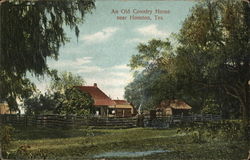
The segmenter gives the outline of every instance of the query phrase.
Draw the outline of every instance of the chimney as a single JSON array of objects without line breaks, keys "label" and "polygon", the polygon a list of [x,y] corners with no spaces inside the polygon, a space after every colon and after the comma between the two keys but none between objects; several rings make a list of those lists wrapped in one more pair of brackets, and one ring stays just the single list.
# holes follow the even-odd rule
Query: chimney
[{"label": "chimney", "polygon": [[94,83],[94,87],[97,87],[97,83]]}]

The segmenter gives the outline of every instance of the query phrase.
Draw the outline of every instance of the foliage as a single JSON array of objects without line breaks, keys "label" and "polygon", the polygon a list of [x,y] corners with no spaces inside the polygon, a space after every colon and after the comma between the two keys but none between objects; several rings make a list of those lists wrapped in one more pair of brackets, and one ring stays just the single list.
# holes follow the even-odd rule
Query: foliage
[{"label": "foliage", "polygon": [[[138,48],[138,54],[132,56],[131,60],[129,65],[134,72],[134,81],[127,85],[125,89],[125,97],[128,101],[133,103],[137,108],[141,105],[144,109],[147,108],[151,108],[157,104],[159,104],[162,99],[173,96],[173,91],[175,87],[174,80],[170,73],[172,72],[173,68],[171,59],[174,57],[171,44],[169,40],[167,39],[163,41],[154,39],[145,44],[142,43],[138,45],[137,50]],[[164,83],[167,81],[169,83]]]},{"label": "foliage", "polygon": [[15,156],[13,157],[18,157],[20,159],[43,159],[45,160],[47,157],[46,151],[45,151],[41,149],[40,149],[35,153],[30,152],[31,146],[27,145],[22,145],[15,151],[17,152],[13,153],[10,155],[8,156],[10,157]]},{"label": "foliage", "polygon": [[[250,48],[250,7],[248,3],[244,1],[233,1],[229,0],[213,1],[206,0],[201,2],[194,6],[190,13],[183,23],[180,33],[176,37],[179,45],[172,47],[169,40],[152,40],[145,44],[138,44],[138,54],[132,56],[129,66],[135,74],[134,79],[125,89],[125,97],[137,106],[153,108],[155,105],[159,104],[162,99],[182,99],[192,106],[193,111],[199,112],[204,107],[203,112],[217,112],[215,108],[219,107],[225,117],[238,117],[239,113],[249,124],[250,110],[250,87],[249,83],[250,75],[250,56],[249,52]],[[209,100],[213,104],[208,104]]]},{"label": "foliage", "polygon": [[93,101],[91,97],[86,93],[79,90],[76,86],[80,86],[84,85],[85,82],[81,76],[72,74],[71,72],[62,72],[57,75],[57,72],[51,82],[49,91],[48,92],[53,95],[53,97],[56,103],[56,112],[62,114],[70,114],[85,115],[90,113],[91,106],[93,105]]},{"label": "foliage", "polygon": [[17,109],[17,99],[26,94],[27,90],[32,90],[31,84],[26,77],[26,73],[29,72],[37,76],[39,75],[43,75],[50,72],[47,65],[47,58],[52,58],[57,60],[59,48],[69,40],[66,36],[64,29],[68,27],[75,30],[75,33],[78,38],[79,32],[78,25],[83,22],[84,16],[92,10],[95,6],[93,0],[81,0],[47,1],[32,1],[12,0],[2,1],[0,7],[0,30],[1,34],[0,49],[0,100],[8,102],[12,110]]},{"label": "foliage", "polygon": [[179,41],[180,45],[177,51],[176,64],[178,73],[189,78],[197,86],[207,88],[211,94],[224,99],[224,96],[230,96],[230,98],[238,101],[238,103],[241,107],[241,114],[244,119],[248,119],[250,116],[250,111],[249,86],[248,82],[250,78],[250,72],[249,68],[250,64],[250,56],[249,52],[250,48],[249,42],[250,36],[250,7],[247,2],[239,1],[222,0],[220,1],[207,1],[200,3],[193,8],[191,13],[184,22],[179,35]]},{"label": "foliage", "polygon": [[249,135],[245,132],[243,124],[241,120],[226,120],[224,121],[213,122],[199,123],[195,123],[191,126],[185,127],[181,129],[178,130],[178,133],[185,133],[191,135],[191,138],[192,142],[197,143],[202,143],[215,140],[220,140],[225,139],[223,140],[237,141],[241,140],[242,141],[247,140]]},{"label": "foliage", "polygon": [[28,71],[38,74],[42,74],[47,70],[46,58],[49,57],[57,59],[59,47],[67,42],[68,39],[63,28],[67,26],[71,29],[75,29],[76,36],[80,35],[79,34],[78,24],[82,23],[84,16],[94,8],[94,4],[92,0],[78,0],[70,1],[66,0],[64,1],[6,1],[1,4],[1,52],[0,65],[2,70],[8,73],[16,73],[17,75],[24,74]]},{"label": "foliage", "polygon": [[10,146],[11,142],[13,139],[14,128],[13,127],[4,125],[5,126],[1,126],[0,131],[0,150],[2,151],[3,157],[6,157],[8,154],[8,150]]},{"label": "foliage", "polygon": [[76,88],[74,87],[84,85],[85,80],[84,82],[83,78],[78,75],[75,75],[70,72],[62,72],[58,74],[56,71],[54,71],[52,80],[51,78],[50,90],[49,88],[45,94],[43,94],[39,93],[31,97],[26,99],[24,102],[24,106],[27,114],[55,113],[64,114],[70,114],[85,115],[90,113],[91,106],[93,105],[93,101],[91,97],[86,93],[83,92]]},{"label": "foliage", "polygon": [[69,114],[82,115],[86,115],[90,114],[91,109],[93,106],[93,100],[89,94],[81,91],[77,88],[66,89],[65,94],[63,100],[59,102],[58,106],[57,107],[57,111],[61,114]]},{"label": "foliage", "polygon": [[34,95],[31,97],[24,100],[24,106],[26,115],[27,114],[37,114],[35,115],[41,114],[50,113],[54,111],[55,111],[56,103],[56,102],[53,95],[47,93],[43,94],[37,93],[39,94]]},{"label": "foliage", "polygon": [[17,99],[20,101],[24,100],[24,99],[29,97],[36,91],[36,87],[35,86],[29,79],[25,78],[21,78],[16,75],[8,74],[6,72],[2,72],[0,69],[0,102],[2,101],[6,101],[8,104],[11,110],[15,110],[15,111],[19,110],[18,108]]},{"label": "foliage", "polygon": [[205,106],[202,108],[201,113],[204,114],[208,114],[219,115],[221,113],[220,110],[220,106],[213,101],[215,100],[211,100],[207,99],[205,103]]},{"label": "foliage", "polygon": [[54,73],[54,77],[51,82],[50,86],[50,90],[49,88],[48,92],[58,92],[64,94],[66,90],[70,89],[75,86],[81,86],[85,84],[85,82],[83,78],[81,76],[72,74],[71,72],[60,72],[58,76],[57,73]]}]

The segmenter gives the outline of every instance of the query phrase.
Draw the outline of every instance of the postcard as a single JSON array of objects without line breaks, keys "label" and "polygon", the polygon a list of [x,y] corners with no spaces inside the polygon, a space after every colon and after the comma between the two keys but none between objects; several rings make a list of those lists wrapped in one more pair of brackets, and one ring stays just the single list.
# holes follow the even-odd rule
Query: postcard
[{"label": "postcard", "polygon": [[138,159],[169,159],[173,160],[190,159],[209,159],[213,160],[222,159],[232,160],[241,159],[250,160],[250,58],[250,0],[103,0],[0,0],[0,159]]}]

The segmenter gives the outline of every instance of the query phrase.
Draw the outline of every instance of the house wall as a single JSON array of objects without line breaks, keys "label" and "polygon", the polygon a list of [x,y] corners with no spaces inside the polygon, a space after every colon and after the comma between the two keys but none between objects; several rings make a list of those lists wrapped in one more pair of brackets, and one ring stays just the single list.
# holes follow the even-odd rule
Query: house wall
[{"label": "house wall", "polygon": [[[131,117],[133,113],[133,108],[128,107],[124,106],[124,109],[122,105],[119,105],[119,109],[117,106],[109,106],[111,107],[105,106],[95,106],[94,109],[94,113],[96,116],[96,111],[98,111],[100,117],[101,116],[105,117],[108,116],[124,117]],[[113,109],[115,111],[114,114],[112,113]]]},{"label": "house wall", "polygon": [[166,108],[162,110],[157,112],[157,115],[167,116],[176,115],[184,115],[185,116],[189,114],[189,110],[185,109],[176,109],[170,108]]},{"label": "house wall", "polygon": [[115,111],[115,115],[118,117],[131,117],[132,116],[132,112],[131,108],[116,108]]},{"label": "house wall", "polygon": [[190,110],[182,109],[172,109],[173,111],[173,115],[184,115],[184,116],[188,115],[189,111]]},{"label": "house wall", "polygon": [[10,110],[9,109],[8,104],[2,103],[0,103],[0,114],[10,114]]},{"label": "house wall", "polygon": [[165,111],[165,115],[169,116],[172,115],[173,115],[172,108],[166,108]]},{"label": "house wall", "polygon": [[134,110],[133,106],[132,106],[129,104],[125,104],[123,105],[115,105],[115,108],[128,109],[130,109],[132,114],[134,113]]}]

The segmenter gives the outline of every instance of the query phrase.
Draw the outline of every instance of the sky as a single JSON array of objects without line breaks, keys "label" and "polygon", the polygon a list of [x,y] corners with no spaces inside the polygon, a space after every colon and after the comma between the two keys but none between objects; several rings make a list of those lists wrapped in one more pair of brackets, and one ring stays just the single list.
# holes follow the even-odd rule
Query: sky
[{"label": "sky", "polygon": [[[140,1],[130,0],[117,1],[107,0],[95,0],[96,9],[92,10],[92,14],[87,14],[85,17],[84,23],[79,26],[80,32],[79,38],[77,39],[74,32],[67,28],[65,28],[66,33],[70,40],[66,45],[60,48],[59,53],[59,57],[57,61],[53,59],[47,59],[48,66],[59,71],[68,71],[81,76],[86,81],[86,85],[93,85],[93,83],[97,83],[98,87],[102,90],[109,96],[114,99],[124,99],[124,89],[127,84],[133,80],[132,72],[128,66],[131,56],[137,54],[136,46],[140,43],[145,43],[151,39],[163,39],[169,37],[171,33],[177,33],[181,27],[182,23],[187,16],[190,10],[196,3],[188,0],[183,1],[179,0]],[[49,83],[48,79],[39,79],[39,80],[32,78],[38,88],[43,92],[49,87]]]}]

